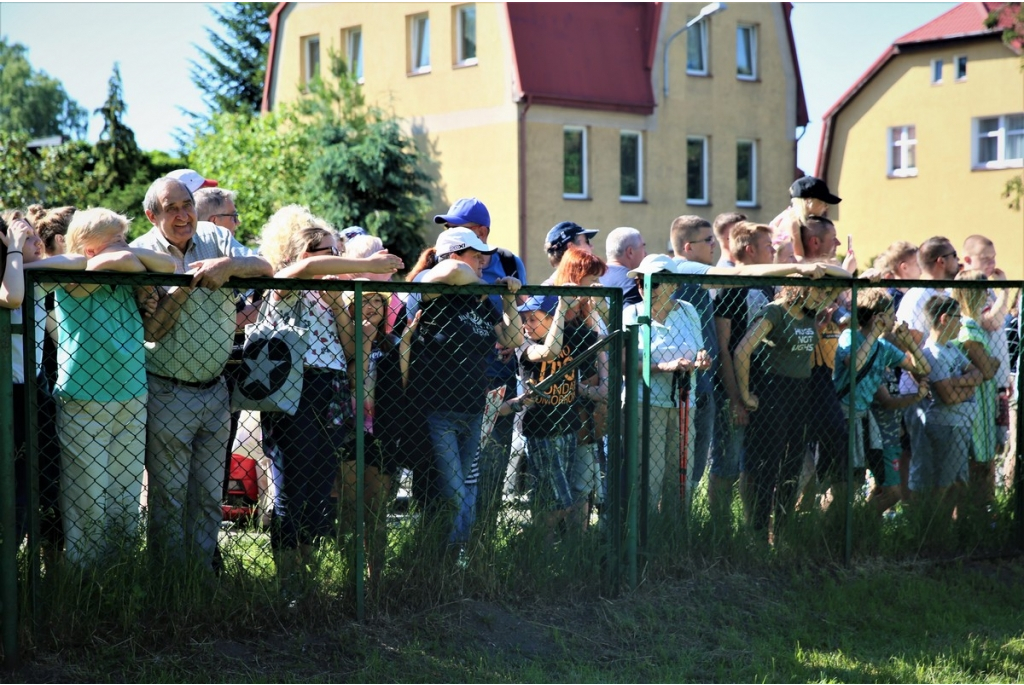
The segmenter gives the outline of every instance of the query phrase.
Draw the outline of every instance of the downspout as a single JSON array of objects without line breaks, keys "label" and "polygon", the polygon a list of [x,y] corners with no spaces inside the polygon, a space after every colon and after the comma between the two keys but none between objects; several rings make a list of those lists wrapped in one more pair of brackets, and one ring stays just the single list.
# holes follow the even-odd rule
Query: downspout
[{"label": "downspout", "polygon": [[527,184],[526,161],[526,115],[532,104],[532,95],[528,94],[524,97],[526,104],[521,108],[518,118],[518,163],[519,197],[519,248],[518,253],[525,266],[528,262],[527,253],[528,246],[527,231]]}]

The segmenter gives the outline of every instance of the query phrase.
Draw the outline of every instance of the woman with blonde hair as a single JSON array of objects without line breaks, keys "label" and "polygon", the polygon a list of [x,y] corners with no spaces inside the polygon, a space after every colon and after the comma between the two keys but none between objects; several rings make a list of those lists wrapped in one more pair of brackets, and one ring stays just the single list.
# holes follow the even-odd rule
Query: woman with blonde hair
[{"label": "woman with blonde hair", "polygon": [[[271,523],[271,542],[283,591],[290,596],[303,591],[306,563],[310,563],[314,539],[329,535],[331,518],[330,492],[339,468],[339,455],[352,414],[351,396],[346,375],[348,358],[355,354],[352,321],[341,291],[277,289],[270,293],[265,307],[276,308],[283,319],[293,312],[309,343],[305,356],[300,404],[295,414],[263,413],[261,419],[264,452],[269,456],[283,478]],[[382,250],[363,260],[338,256],[338,240],[332,227],[303,206],[289,205],[275,212],[261,230],[261,251],[275,269],[275,278],[331,279],[343,274],[367,272],[392,273],[403,266],[401,259]]]},{"label": "woman with blonde hair", "polygon": [[[995,495],[994,457],[997,451],[997,429],[996,422],[998,389],[995,377],[1000,363],[991,348],[988,332],[982,327],[981,320],[988,301],[988,290],[984,288],[952,288],[951,296],[960,306],[961,313],[960,326],[957,343],[973,365],[981,371],[983,380],[975,392],[976,409],[971,426],[971,445],[969,467],[969,482],[976,502],[983,506],[992,502]],[[980,282],[988,280],[984,272],[978,269],[968,269],[957,274],[955,281]]]}]

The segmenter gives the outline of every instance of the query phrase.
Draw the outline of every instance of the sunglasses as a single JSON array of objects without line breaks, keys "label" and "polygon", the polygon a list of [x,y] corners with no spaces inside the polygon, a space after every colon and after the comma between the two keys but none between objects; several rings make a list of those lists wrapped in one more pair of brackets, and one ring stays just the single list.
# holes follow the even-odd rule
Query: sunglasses
[{"label": "sunglasses", "polygon": [[695,241],[685,241],[689,244],[700,243],[712,244],[715,238],[712,234],[706,238]]},{"label": "sunglasses", "polygon": [[307,253],[311,253],[330,252],[334,256],[338,256],[340,253],[337,247],[331,246],[332,247],[315,248],[311,248],[307,249]]},{"label": "sunglasses", "polygon": [[951,257],[954,259],[958,259],[958,255],[956,251],[954,250],[953,252],[940,256],[939,259],[946,259]]},{"label": "sunglasses", "polygon": [[218,214],[210,215],[210,218],[226,217],[230,217],[235,223],[240,223],[239,215],[236,211],[236,213],[232,213]]}]

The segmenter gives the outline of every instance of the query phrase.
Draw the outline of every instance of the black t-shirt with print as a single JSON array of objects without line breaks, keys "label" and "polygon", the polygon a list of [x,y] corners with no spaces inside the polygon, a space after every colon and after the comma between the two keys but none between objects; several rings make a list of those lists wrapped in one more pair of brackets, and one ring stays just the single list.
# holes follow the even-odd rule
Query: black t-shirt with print
[{"label": "black t-shirt with print", "polygon": [[728,348],[730,355],[734,353],[739,343],[747,333],[748,328],[762,308],[771,302],[774,296],[770,288],[747,286],[748,287],[726,288],[719,290],[714,302],[714,316],[718,318],[727,319],[731,321],[730,337]]},{"label": "black t-shirt with print", "polygon": [[[526,409],[523,421],[523,434],[528,437],[544,437],[578,431],[580,427],[579,411],[576,387],[577,379],[583,377],[578,370],[574,373],[565,374],[562,382],[554,384],[537,402]],[[533,341],[527,341],[520,353],[520,368],[522,377],[538,383],[557,373],[560,368],[574,359],[576,355],[592,346],[597,340],[597,334],[587,327],[567,324],[564,333],[562,349],[558,357],[551,361],[533,362],[526,358],[525,350]]]},{"label": "black t-shirt with print", "polygon": [[486,373],[490,354],[497,340],[494,327],[499,321],[498,315],[490,301],[477,295],[452,294],[439,296],[424,303],[421,309],[422,315],[413,345],[410,366],[410,385],[425,413],[435,409],[467,413],[482,413],[489,384]]}]

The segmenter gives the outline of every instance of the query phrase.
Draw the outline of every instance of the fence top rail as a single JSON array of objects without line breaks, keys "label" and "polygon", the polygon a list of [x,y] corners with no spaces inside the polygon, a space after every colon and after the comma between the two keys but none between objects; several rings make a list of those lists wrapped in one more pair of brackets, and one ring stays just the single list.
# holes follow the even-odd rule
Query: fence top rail
[{"label": "fence top rail", "polygon": [[848,278],[826,277],[815,279],[792,276],[748,276],[697,274],[677,274],[665,272],[650,274],[652,284],[663,283],[736,286],[753,285],[769,286],[784,285],[857,288],[890,287],[913,288],[917,287],[942,289],[953,288],[1024,288],[1024,280],[996,280],[974,281],[938,280],[883,280],[873,281],[863,278]]},{"label": "fence top rail", "polygon": [[[438,283],[417,283],[401,281],[386,281],[315,279],[288,279],[269,277],[231,278],[223,288],[246,290],[250,289],[267,290],[315,290],[334,291],[500,295],[509,293],[504,285],[453,285]],[[26,283],[31,286],[37,283],[123,285],[136,286],[153,285],[189,287],[193,277],[185,274],[125,273],[113,272],[49,270],[40,269],[25,271]],[[517,295],[554,295],[578,297],[591,296],[611,299],[613,305],[621,300],[623,293],[621,289],[614,287],[558,286],[523,285]]]}]

